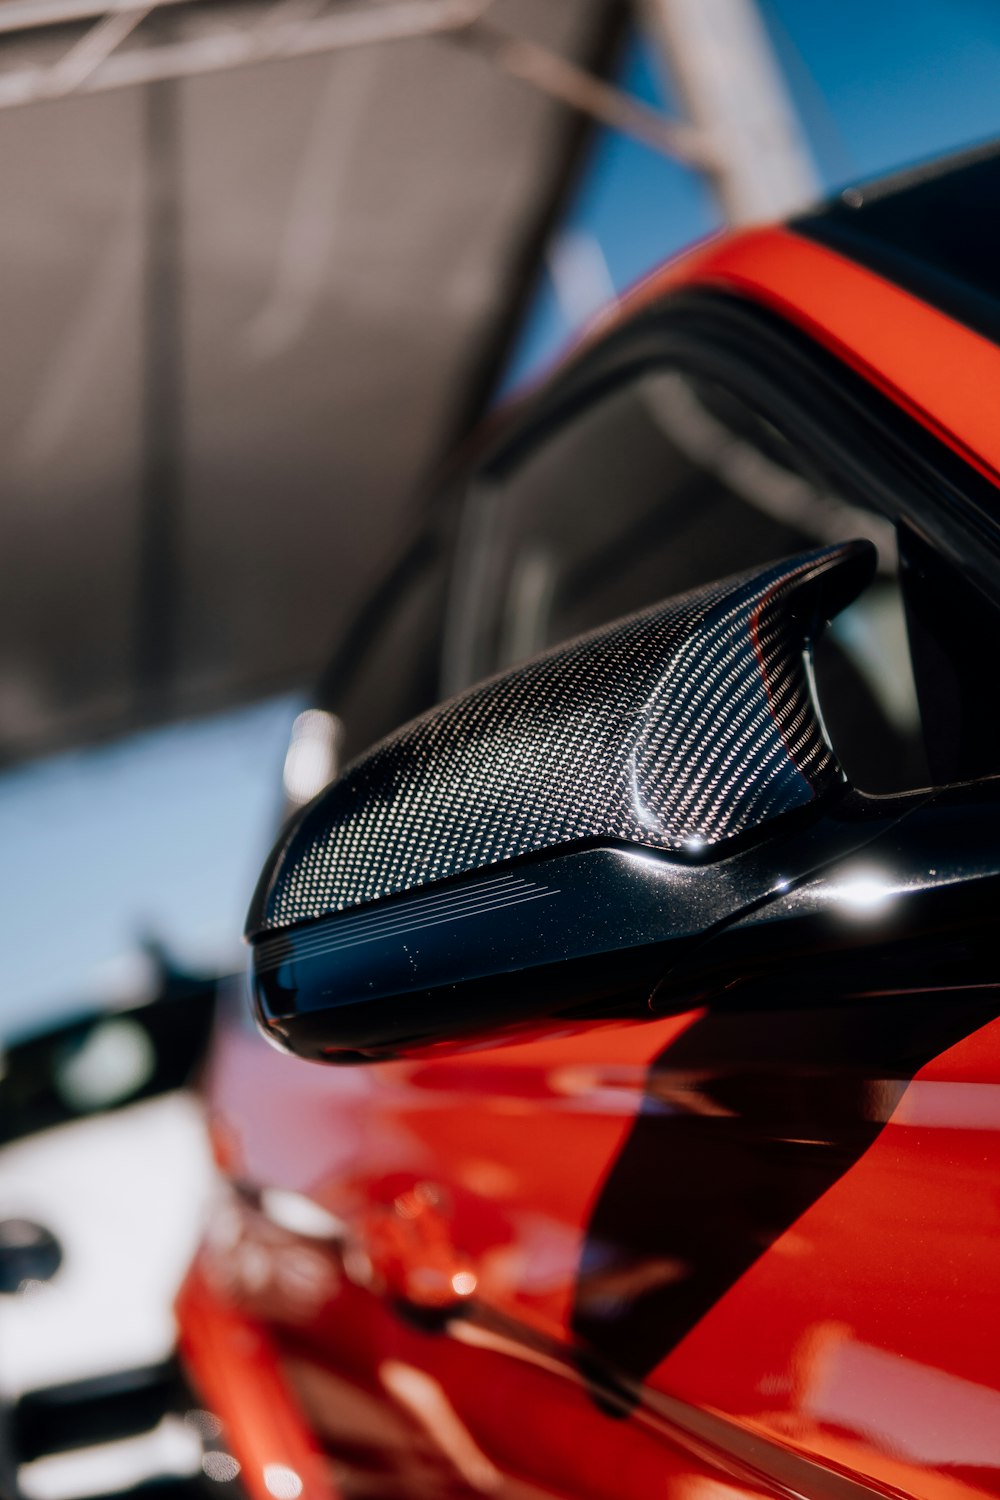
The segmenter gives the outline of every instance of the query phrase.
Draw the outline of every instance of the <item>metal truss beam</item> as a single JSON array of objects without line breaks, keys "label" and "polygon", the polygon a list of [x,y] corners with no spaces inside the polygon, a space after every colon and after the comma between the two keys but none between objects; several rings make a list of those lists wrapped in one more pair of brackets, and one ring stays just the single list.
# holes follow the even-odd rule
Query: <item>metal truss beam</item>
[{"label": "metal truss beam", "polygon": [[[231,70],[251,65],[431,36],[450,38],[484,56],[493,66],[598,123],[614,128],[698,169],[715,170],[714,154],[703,130],[669,119],[545,46],[502,32],[485,19],[493,0],[388,0],[384,3],[340,6],[285,0],[255,9],[242,8],[238,19],[221,7],[213,11],[184,0],[0,0],[0,38],[41,36],[55,28],[91,23],[56,60],[32,67],[17,61],[6,67],[0,44],[0,109]],[[147,19],[166,10],[175,18],[170,31],[151,36],[140,28]]]}]

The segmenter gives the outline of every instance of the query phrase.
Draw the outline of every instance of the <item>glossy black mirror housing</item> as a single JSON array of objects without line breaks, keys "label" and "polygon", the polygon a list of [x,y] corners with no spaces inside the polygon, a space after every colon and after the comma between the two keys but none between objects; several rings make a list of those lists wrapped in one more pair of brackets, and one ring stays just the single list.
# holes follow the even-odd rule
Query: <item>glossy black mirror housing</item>
[{"label": "glossy black mirror housing", "polygon": [[292,1051],[333,1060],[385,1054],[448,1035],[491,1028],[574,1000],[573,964],[585,960],[589,978],[614,987],[615,955],[630,954],[628,973],[663,962],[663,948],[698,935],[766,892],[732,888],[733,856],[845,787],[820,723],[808,680],[808,650],[823,623],[857,595],[874,571],[874,548],[859,542],[822,549],[694,591],[587,634],[471,689],[405,726],[361,757],[287,828],[265,868],[248,917],[258,1018],[267,1035]]}]

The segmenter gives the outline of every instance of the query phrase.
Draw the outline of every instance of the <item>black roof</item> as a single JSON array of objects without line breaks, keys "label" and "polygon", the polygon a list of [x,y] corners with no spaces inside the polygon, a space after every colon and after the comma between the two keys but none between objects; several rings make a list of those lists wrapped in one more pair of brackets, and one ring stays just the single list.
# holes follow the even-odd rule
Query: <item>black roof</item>
[{"label": "black roof", "polygon": [[846,188],[832,203],[793,222],[793,229],[859,262],[1000,344],[1000,141],[992,141],[971,150],[942,158],[887,178]]}]

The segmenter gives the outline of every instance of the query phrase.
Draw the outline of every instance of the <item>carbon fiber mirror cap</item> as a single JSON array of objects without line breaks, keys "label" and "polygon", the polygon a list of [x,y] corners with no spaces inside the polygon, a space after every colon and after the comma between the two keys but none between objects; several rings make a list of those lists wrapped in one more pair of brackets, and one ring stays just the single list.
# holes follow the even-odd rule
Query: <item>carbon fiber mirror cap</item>
[{"label": "carbon fiber mirror cap", "polygon": [[[721,915],[702,867],[756,843],[779,821],[804,812],[845,784],[811,694],[807,654],[822,625],[856,596],[873,575],[876,551],[867,541],[813,551],[685,594],[579,637],[463,693],[408,724],[357,760],[285,830],[263,873],[248,918],[260,1015],[269,1034],[289,1046],[289,1019],[338,1013],[357,1046],[371,1030],[356,1007],[379,1004],[384,1015],[370,1039],[380,1049],[434,1037],[435,1025],[417,1023],[416,997],[476,981],[544,970],[572,959],[669,943],[695,935]],[[632,921],[622,871],[640,871],[646,885],[655,866],[651,902],[660,912]],[[338,1037],[310,1026],[309,1056],[338,1051]],[[460,1004],[439,1019],[449,1033],[463,1017]],[[671,900],[664,902],[663,872],[670,872]]]}]

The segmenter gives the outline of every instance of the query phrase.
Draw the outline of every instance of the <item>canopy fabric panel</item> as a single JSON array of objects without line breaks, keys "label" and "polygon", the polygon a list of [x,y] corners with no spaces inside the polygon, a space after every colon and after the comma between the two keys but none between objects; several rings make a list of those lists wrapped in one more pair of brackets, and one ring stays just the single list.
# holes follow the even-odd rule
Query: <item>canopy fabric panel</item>
[{"label": "canopy fabric panel", "polygon": [[[0,350],[0,557],[0,756],[10,759],[237,702],[311,678],[359,603],[422,479],[458,434],[484,384],[530,270],[530,254],[581,141],[580,120],[450,38],[404,41],[0,111],[0,319],[6,335]],[[591,68],[607,62],[617,7],[597,0],[499,0],[490,18]]]}]

